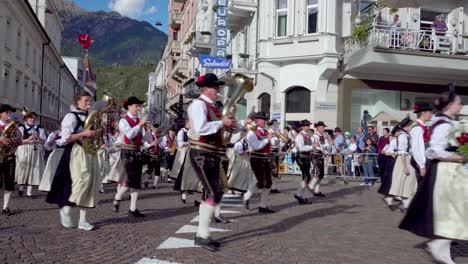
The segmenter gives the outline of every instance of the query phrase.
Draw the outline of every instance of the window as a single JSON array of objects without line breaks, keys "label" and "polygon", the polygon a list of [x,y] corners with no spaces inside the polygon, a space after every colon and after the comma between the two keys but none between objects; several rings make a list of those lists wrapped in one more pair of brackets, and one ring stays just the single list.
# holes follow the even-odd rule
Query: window
[{"label": "window", "polygon": [[17,47],[16,54],[17,58],[21,60],[22,46],[22,35],[21,31],[19,31],[17,32],[17,36],[16,49]]},{"label": "window", "polygon": [[8,97],[9,85],[9,68],[6,64],[5,67],[4,72],[3,85],[4,89],[1,89],[0,94],[3,97]]},{"label": "window", "polygon": [[32,91],[31,95],[32,95],[31,101],[31,105],[32,109],[36,109],[36,83],[33,82],[31,88],[31,93]]},{"label": "window", "polygon": [[178,40],[178,33],[179,32],[175,31],[173,33],[173,40]]},{"label": "window", "polygon": [[310,91],[303,87],[295,87],[286,92],[286,113],[309,113],[310,111]]},{"label": "window", "polygon": [[14,94],[13,98],[16,100],[18,100],[18,92],[20,91],[21,87],[20,88],[21,73],[19,72],[17,72],[15,83],[15,87]]},{"label": "window", "polygon": [[22,95],[22,98],[19,98],[27,105],[29,105],[29,101],[31,97],[30,93],[29,92],[29,80],[26,76],[24,83],[24,87]]},{"label": "window", "polygon": [[28,68],[30,64],[29,65],[30,57],[30,43],[28,39],[26,43],[25,58],[25,64]]},{"label": "window", "polygon": [[37,69],[37,51],[35,48],[33,51],[32,65],[33,73],[36,73]]},{"label": "window", "polygon": [[317,30],[318,12],[318,0],[307,0],[307,13],[308,11],[307,18],[307,33],[315,33],[319,30]]},{"label": "window", "polygon": [[276,3],[277,26],[277,37],[286,36],[287,28],[287,19],[288,3],[287,5],[288,0],[277,0]]},{"label": "window", "polygon": [[4,41],[4,45],[9,51],[11,48],[10,42],[11,38],[11,35],[12,25],[11,21],[7,19],[6,24],[6,32]]},{"label": "window", "polygon": [[268,116],[270,115],[271,97],[268,93],[263,93],[258,97],[259,103],[259,108],[261,112],[265,112],[267,115]]}]

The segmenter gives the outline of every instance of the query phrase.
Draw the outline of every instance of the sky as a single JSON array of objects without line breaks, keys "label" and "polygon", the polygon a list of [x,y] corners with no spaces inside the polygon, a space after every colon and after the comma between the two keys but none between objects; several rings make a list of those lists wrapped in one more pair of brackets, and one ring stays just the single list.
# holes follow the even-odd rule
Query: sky
[{"label": "sky", "polygon": [[116,11],[123,15],[134,19],[147,21],[153,25],[157,22],[160,22],[164,25],[156,27],[160,30],[166,33],[168,32],[168,0],[73,0],[76,4],[85,9],[95,11],[99,10],[110,11]]}]

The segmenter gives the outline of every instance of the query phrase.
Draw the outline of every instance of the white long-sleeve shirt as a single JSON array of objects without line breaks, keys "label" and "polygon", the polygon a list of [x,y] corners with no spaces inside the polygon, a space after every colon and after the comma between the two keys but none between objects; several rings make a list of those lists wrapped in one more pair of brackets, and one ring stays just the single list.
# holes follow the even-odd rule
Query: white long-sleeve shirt
[{"label": "white long-sleeve shirt", "polygon": [[[56,142],[62,145],[66,145],[66,142],[68,139],[75,131],[74,130],[77,124],[78,124],[78,120],[76,118],[74,113],[69,113],[64,116],[64,117],[61,124],[61,138]],[[73,105],[69,108],[73,112],[78,113],[78,117],[81,121],[85,121],[87,117],[87,112],[78,109],[74,106]],[[79,133],[83,131],[83,127],[79,127],[77,131],[76,132]]]},{"label": "white long-sleeve shirt", "polygon": [[[188,114],[191,126],[195,133],[201,136],[211,135],[216,133],[220,129],[223,127],[222,120],[208,122],[207,117],[207,111],[205,102],[198,100],[194,100],[188,108]],[[211,104],[216,105],[216,102],[206,96],[202,94],[199,98]]]},{"label": "white long-sleeve shirt", "polygon": [[[128,121],[124,118],[122,118],[119,122],[119,128],[120,132],[124,135],[130,140],[134,139],[140,132],[142,135],[142,141],[143,143],[149,140],[150,140],[150,133],[149,133],[139,125],[137,125],[133,127],[131,127]],[[138,117],[128,112],[127,115],[129,117],[136,121]]]},{"label": "white long-sleeve shirt", "polygon": [[324,153],[326,153],[329,147],[328,141],[325,139],[324,138],[324,143],[321,142],[320,139],[321,136],[324,137],[326,136],[322,135],[320,135],[318,131],[315,131],[315,132],[312,138],[313,145],[315,145],[318,143],[320,146],[314,148],[321,151]]},{"label": "white long-sleeve shirt", "polygon": [[406,155],[410,154],[408,152],[409,143],[408,138],[409,137],[407,133],[402,131],[398,137],[398,141],[397,152],[399,155],[406,154]]},{"label": "white long-sleeve shirt", "polygon": [[[59,141],[59,139],[55,140],[57,141],[53,143],[52,142],[55,137],[56,132],[51,132],[48,137],[44,144],[44,148],[49,151],[51,151],[55,149],[58,143],[59,146],[60,145],[58,141]],[[59,135],[60,137],[60,132]]]},{"label": "white long-sleeve shirt", "polygon": [[385,155],[389,156],[396,153],[397,145],[397,139],[395,137],[384,147],[384,151]]},{"label": "white long-sleeve shirt", "polygon": [[432,153],[441,158],[447,158],[454,153],[452,153],[445,150],[449,147],[449,141],[448,136],[452,127],[456,126],[457,122],[447,117],[443,116],[438,119],[444,119],[447,123],[440,124],[433,128],[430,141],[430,146],[426,152],[426,156],[428,159],[432,159]]},{"label": "white long-sleeve shirt", "polygon": [[[29,124],[25,123],[23,123],[23,126],[19,126],[18,129],[22,134],[24,138],[25,129],[24,131],[24,128],[28,129],[31,136],[33,132],[34,134],[34,131],[38,131],[39,133],[39,138],[44,141],[46,141],[47,138],[45,134],[44,129],[39,127],[36,125],[34,125],[30,126]],[[27,137],[29,137],[28,135]]]},{"label": "white long-sleeve shirt", "polygon": [[189,142],[188,141],[184,141],[184,132],[187,136],[188,139],[188,134],[189,130],[184,127],[178,132],[177,137],[177,147],[180,148],[184,146],[188,146],[189,144]]},{"label": "white long-sleeve shirt", "polygon": [[[426,148],[425,150],[424,135],[424,129],[418,125],[417,125],[412,128],[410,132],[411,140],[411,152],[414,159],[420,168],[425,168],[426,160],[425,154]],[[415,121],[424,126],[424,123],[420,120],[419,119]]]},{"label": "white long-sleeve shirt", "polygon": [[[239,141],[234,144],[234,147],[233,147],[236,153],[236,154],[241,155],[247,152],[248,152],[248,143],[247,140],[243,139],[244,140]],[[244,144],[246,144],[247,146],[247,148],[244,152]]]},{"label": "white long-sleeve shirt", "polygon": [[[247,135],[247,140],[249,145],[253,150],[257,151],[262,149],[269,143],[268,138],[263,139],[259,139],[254,131],[249,131]],[[269,133],[265,130],[259,127],[258,126],[257,130],[264,130],[264,133],[267,134]]]},{"label": "white long-sleeve shirt", "polygon": [[144,149],[149,149],[151,146],[153,142],[153,138],[154,136],[154,140],[157,141],[158,146],[160,150],[164,149],[165,147],[165,146],[160,138],[156,138],[155,134],[153,133],[147,133],[151,135],[150,140],[144,142]]},{"label": "white long-sleeve shirt", "polygon": [[[313,144],[311,145],[305,145],[304,141],[304,137],[309,137],[308,135],[304,135],[304,132],[300,132],[302,133],[298,133],[298,134],[295,138],[295,146],[298,152],[308,152],[313,150],[314,148]],[[310,138],[311,143],[312,142],[312,138]]]}]

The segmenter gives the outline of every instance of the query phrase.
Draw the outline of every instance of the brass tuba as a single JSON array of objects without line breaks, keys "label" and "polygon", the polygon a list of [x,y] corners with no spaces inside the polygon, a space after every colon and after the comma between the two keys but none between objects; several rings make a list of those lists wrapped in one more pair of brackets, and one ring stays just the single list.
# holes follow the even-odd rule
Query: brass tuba
[{"label": "brass tuba", "polygon": [[[246,76],[241,74],[236,74],[233,78],[233,84],[231,87],[233,90],[232,94],[229,100],[223,107],[222,118],[229,117],[234,117],[236,114],[236,105],[240,99],[242,99],[246,93],[251,92],[254,88],[252,80]],[[224,127],[221,130],[222,140],[225,145],[229,144],[233,133],[233,129]]]},{"label": "brass tuba", "polygon": [[16,150],[21,144],[23,138],[21,133],[18,128],[18,123],[19,125],[20,121],[11,121],[6,125],[4,130],[1,134],[1,136],[3,136],[9,139],[10,143],[6,145],[4,145],[0,144],[0,154],[4,157],[10,156],[14,154]]},{"label": "brass tuba", "polygon": [[105,142],[103,136],[103,128],[102,115],[110,109],[115,106],[114,98],[107,93],[105,93],[102,100],[106,102],[106,106],[104,110],[96,110],[91,112],[86,118],[84,126],[84,130],[90,129],[97,132],[94,137],[86,137],[82,139],[82,144],[84,151],[88,153],[93,155],[97,154],[97,152]]}]

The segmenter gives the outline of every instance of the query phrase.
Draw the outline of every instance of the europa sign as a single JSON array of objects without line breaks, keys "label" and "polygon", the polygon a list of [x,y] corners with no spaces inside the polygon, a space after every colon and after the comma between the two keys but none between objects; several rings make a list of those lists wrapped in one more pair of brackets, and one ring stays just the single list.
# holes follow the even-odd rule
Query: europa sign
[{"label": "europa sign", "polygon": [[216,28],[215,26],[216,34],[216,47],[214,56],[220,58],[225,58],[227,54],[226,52],[227,42],[227,36],[228,32],[227,27],[228,0],[217,0],[216,23]]}]

